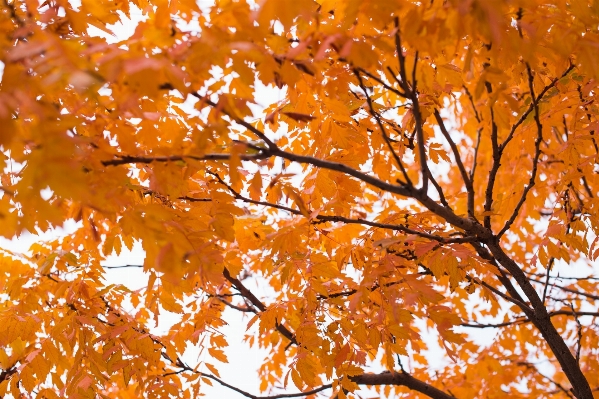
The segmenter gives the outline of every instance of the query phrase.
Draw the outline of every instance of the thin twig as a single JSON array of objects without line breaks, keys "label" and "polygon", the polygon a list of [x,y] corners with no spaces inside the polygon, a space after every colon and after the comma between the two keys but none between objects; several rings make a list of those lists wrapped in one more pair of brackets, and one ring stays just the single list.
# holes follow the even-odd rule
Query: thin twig
[{"label": "thin twig", "polygon": [[474,111],[476,120],[480,123],[481,121],[481,117],[480,117],[478,112],[474,103],[474,100],[472,95],[466,86],[464,85],[463,87],[469,99],[471,104]]},{"label": "thin twig", "polygon": [[[156,162],[170,162],[190,160],[203,161],[226,161],[230,160],[231,156],[230,154],[206,154],[202,156],[186,155],[158,156],[142,156],[120,155],[115,155],[115,159],[101,161],[102,165],[107,166],[114,166],[138,163],[148,164]],[[261,160],[272,156],[267,153],[261,153],[257,154],[240,154],[239,156],[240,160],[249,161]]]},{"label": "thin twig", "polygon": [[[404,98],[408,98],[406,94],[390,86],[381,79],[372,74],[366,70],[362,68],[356,68],[356,70],[374,80],[380,84],[388,90]],[[391,74],[395,77],[393,73]]]},{"label": "thin twig", "polygon": [[366,97],[370,113],[375,119],[381,131],[384,140],[395,161],[400,169],[406,181],[406,184],[412,186],[412,183],[403,164],[403,163],[393,147],[390,139],[382,122],[379,114],[375,111],[374,107],[373,102],[368,91],[364,85],[362,78],[359,71],[355,68],[354,73],[358,80],[360,87],[364,93]]},{"label": "thin twig", "polygon": [[542,299],[543,304],[545,304],[545,300],[546,300],[550,277],[550,273],[552,269],[555,259],[554,257],[551,257],[548,263],[546,280],[544,286],[543,294]]},{"label": "thin twig", "polygon": [[473,164],[470,173],[470,177],[471,183],[473,186],[474,182],[475,173],[477,165],[478,154],[481,141],[482,133],[483,129],[479,127],[477,134],[477,139],[474,152],[473,160]]},{"label": "thin twig", "polygon": [[457,165],[467,190],[468,198],[467,202],[468,214],[471,218],[474,218],[474,191],[471,180],[465,168],[460,155],[459,150],[456,144],[449,133],[445,124],[438,110],[439,109],[434,109],[434,115],[436,120],[443,135],[450,146],[454,156]]},{"label": "thin twig", "polygon": [[566,394],[569,398],[574,399],[575,399],[570,390],[568,390],[559,383],[556,381],[548,377],[543,374],[532,364],[528,362],[517,362],[516,364],[523,366],[524,366],[529,369],[532,369],[539,375],[544,379],[547,380],[558,388],[558,390]]},{"label": "thin twig", "polygon": [[535,152],[533,157],[531,174],[528,185],[525,188],[511,216],[497,235],[499,239],[511,226],[519,214],[519,212],[525,201],[529,192],[535,184],[538,167],[538,163],[541,153],[540,145],[543,138],[543,126],[540,119],[540,114],[539,110],[538,99],[535,95],[534,88],[534,79],[530,65],[526,63],[530,93],[532,100],[534,111],[534,118],[537,128],[537,136],[535,140]]},{"label": "thin twig", "polygon": [[[241,281],[234,277],[229,273],[228,269],[225,268],[223,272],[223,276],[241,293],[243,297],[249,300],[260,312],[264,312],[267,308],[252,292],[245,287]],[[276,322],[275,327],[284,337],[294,344],[297,344],[294,334],[286,327],[278,322]]]}]

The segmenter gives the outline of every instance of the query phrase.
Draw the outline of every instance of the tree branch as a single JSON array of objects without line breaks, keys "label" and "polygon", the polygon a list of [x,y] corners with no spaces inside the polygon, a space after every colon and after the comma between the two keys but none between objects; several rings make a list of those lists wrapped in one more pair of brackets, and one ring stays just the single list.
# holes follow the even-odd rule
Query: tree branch
[{"label": "tree branch", "polygon": [[[275,149],[277,148],[276,144],[269,139],[263,132],[251,125],[251,124],[240,118],[233,117],[232,115],[224,110],[221,111],[234,120],[235,122],[244,127],[253,133],[259,138],[265,142],[269,149]],[[202,96],[198,93],[193,91],[189,93],[198,99],[214,108],[218,108],[218,105],[205,96]]]},{"label": "tree branch", "polygon": [[378,374],[367,374],[351,377],[349,379],[359,385],[375,386],[386,385],[404,386],[411,389],[426,395],[434,399],[455,399],[455,397],[444,392],[435,387],[415,378],[408,373],[386,372]]},{"label": "tree branch", "polygon": [[[101,161],[102,165],[107,166],[113,166],[137,163],[149,164],[155,162],[165,162],[184,161],[188,159],[200,161],[228,161],[232,155],[229,154],[205,154],[204,156],[184,155],[162,156],[142,156],[116,155],[116,159]],[[261,153],[257,154],[240,154],[240,159],[246,161],[251,161],[265,159],[271,156],[267,153]]]},{"label": "tree branch", "polygon": [[408,98],[406,94],[390,86],[381,79],[372,74],[366,70],[362,68],[356,68],[356,70],[374,80],[380,84],[386,89],[396,94],[401,97],[406,98]]},{"label": "tree branch", "polygon": [[127,265],[109,266],[103,266],[104,269],[113,269],[132,268],[143,268],[143,265],[125,264]]},{"label": "tree branch", "polygon": [[469,99],[472,106],[473,110],[474,111],[476,120],[480,123],[482,120],[478,112],[474,103],[474,100],[472,95],[468,89],[464,84],[463,87]]},{"label": "tree branch", "polygon": [[474,191],[471,180],[465,168],[463,163],[458,149],[456,144],[449,133],[441,116],[437,108],[434,111],[434,115],[442,133],[446,140],[449,144],[451,148],[454,155],[455,160],[459,170],[463,181],[466,187],[468,198],[467,202],[468,214],[471,218],[475,218],[474,213]]},{"label": "tree branch", "polygon": [[572,395],[570,390],[568,390],[560,384],[557,382],[541,373],[534,365],[528,362],[518,362],[517,364],[525,367],[529,369],[531,369],[544,379],[547,380],[554,385],[562,392],[566,394],[569,398],[574,399]]},{"label": "tree branch", "polygon": [[214,380],[221,385],[238,393],[245,397],[252,399],[278,399],[291,398],[304,397],[315,394],[324,390],[331,388],[333,384],[326,384],[314,389],[308,391],[288,394],[281,394],[266,396],[253,395],[243,390],[225,382],[221,379],[211,374],[198,371],[186,365],[179,361],[177,365],[181,368],[181,371],[185,371],[200,375],[200,376]]},{"label": "tree branch", "polygon": [[474,180],[477,164],[478,153],[479,151],[482,134],[483,129],[479,127],[477,134],[477,141],[475,147],[473,159],[473,164],[470,173],[470,178],[472,186],[474,184]]},{"label": "tree branch", "polygon": [[[518,120],[512,127],[508,135],[502,144],[501,143],[500,150],[503,152],[508,143],[514,138],[514,134],[517,129],[526,119],[531,112],[535,109],[535,104],[531,103],[525,112],[521,116]],[[554,78],[551,83],[545,86],[542,91],[538,94],[537,98],[537,102],[541,101],[541,100],[548,91],[555,86],[558,81],[570,73],[575,67],[575,66],[572,62],[569,67],[565,70],[559,78]]]},{"label": "tree branch", "polygon": [[[245,287],[241,281],[236,278],[232,277],[226,267],[223,272],[223,276],[241,293],[243,297],[247,299],[258,309],[262,312],[266,311],[266,306],[249,290]],[[297,345],[297,342],[292,332],[288,328],[283,325],[276,322],[276,329],[286,338],[293,344]]]},{"label": "tree branch", "polygon": [[400,169],[403,175],[407,185],[412,186],[412,183],[400,158],[397,154],[392,145],[389,137],[383,125],[379,114],[375,111],[372,100],[368,91],[364,85],[362,78],[358,70],[354,68],[354,73],[358,80],[360,87],[364,93],[366,97],[370,113],[375,119],[381,131],[384,140],[395,161]]},{"label": "tree branch", "polygon": [[580,368],[577,361],[570,351],[570,349],[551,322],[549,313],[532,285],[522,270],[513,259],[508,256],[500,246],[498,241],[494,239],[492,240],[485,240],[486,245],[493,256],[514,278],[530,302],[534,313],[530,318],[548,344],[551,350],[555,356],[575,391],[575,395],[580,399],[592,399],[593,397],[591,389],[587,380]]},{"label": "tree branch", "polygon": [[535,140],[535,152],[533,158],[531,175],[528,184],[525,188],[518,203],[517,204],[511,216],[497,235],[498,239],[509,229],[517,217],[521,208],[526,200],[527,196],[529,192],[535,184],[536,175],[537,175],[538,164],[541,152],[540,147],[543,137],[543,126],[540,120],[540,117],[538,103],[538,99],[535,95],[534,88],[534,78],[528,62],[526,65],[527,69],[529,86],[532,102],[535,112],[534,117],[537,128],[537,136]]},{"label": "tree branch", "polygon": [[395,27],[395,43],[399,64],[401,81],[400,82],[404,91],[412,101],[412,110],[414,117],[416,130],[418,150],[421,165],[422,183],[421,192],[426,194],[428,190],[428,181],[429,177],[428,170],[428,166],[426,160],[426,154],[423,129],[423,122],[419,106],[418,95],[416,88],[416,68],[418,60],[418,52],[416,52],[414,62],[412,73],[412,86],[410,89],[408,82],[407,74],[401,41],[401,32],[399,21],[399,17],[395,17],[394,21]]},{"label": "tree branch", "polygon": [[436,180],[430,171],[429,169],[428,171],[428,175],[431,182],[435,188],[439,196],[439,201],[440,201],[442,205],[451,210],[451,208],[446,199],[444,195],[444,193],[441,187]]},{"label": "tree branch", "polygon": [[491,134],[492,152],[493,162],[488,181],[485,193],[485,203],[484,208],[485,212],[484,221],[484,226],[489,229],[491,229],[491,219],[490,212],[492,211],[493,197],[493,193],[495,181],[499,168],[502,154],[499,148],[497,140],[498,134],[498,128],[495,122],[493,107],[490,108],[491,118],[491,123],[492,129]]},{"label": "tree branch", "polygon": [[[403,386],[424,394],[434,399],[455,399],[455,397],[444,392],[435,387],[415,378],[408,373],[385,372],[378,374],[366,374],[348,377],[351,381],[359,385],[375,386],[386,385]],[[245,397],[252,399],[278,399],[304,397],[316,394],[324,390],[332,388],[332,384],[326,384],[308,391],[296,393],[265,396],[254,395],[225,382],[221,379],[211,374],[198,371],[186,365],[178,359],[177,365],[182,370],[176,374],[185,371],[190,372],[215,381],[221,385],[234,391]]]},{"label": "tree branch", "polygon": [[[534,321],[526,317],[522,317],[510,321],[498,323],[481,323],[473,322],[463,323],[459,325],[463,327],[474,328],[495,328],[506,327],[521,324],[531,323]],[[564,316],[572,316],[576,318],[580,316],[584,316],[599,317],[599,312],[585,312],[562,310],[557,311],[549,312],[549,317]]]}]

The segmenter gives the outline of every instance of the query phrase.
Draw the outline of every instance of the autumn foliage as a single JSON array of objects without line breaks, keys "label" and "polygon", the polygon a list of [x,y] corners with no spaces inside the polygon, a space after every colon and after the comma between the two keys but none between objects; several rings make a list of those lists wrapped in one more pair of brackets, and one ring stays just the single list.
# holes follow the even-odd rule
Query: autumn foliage
[{"label": "autumn foliage", "polygon": [[[298,0],[220,1],[200,8],[195,0],[5,0],[0,3],[0,60],[3,64],[0,92],[0,144],[2,151],[0,234],[8,238],[28,232],[41,232],[76,220],[79,229],[66,237],[34,244],[26,254],[4,249],[0,259],[0,398],[196,398],[208,384],[229,387],[230,397],[269,398],[301,397],[336,398],[374,396],[424,398],[599,398],[599,287],[593,263],[599,254],[599,168],[597,86],[599,75],[599,2],[583,0]],[[245,370],[260,379],[261,392],[246,392],[218,374],[230,343],[222,330],[232,313],[247,330],[246,342],[269,353],[259,370]],[[143,245],[145,288],[135,291],[106,283],[105,259],[137,243]],[[164,335],[153,330],[165,312],[180,314],[179,321]],[[117,31],[132,15],[141,20],[130,37]],[[202,351],[199,359],[184,356],[191,346]],[[495,337],[481,344],[480,332]],[[431,352],[442,359],[431,366]]]}]

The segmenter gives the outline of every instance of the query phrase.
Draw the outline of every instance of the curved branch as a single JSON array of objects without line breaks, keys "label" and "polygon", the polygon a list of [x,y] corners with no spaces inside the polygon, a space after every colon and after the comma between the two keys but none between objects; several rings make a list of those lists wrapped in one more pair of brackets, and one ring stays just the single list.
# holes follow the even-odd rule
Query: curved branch
[{"label": "curved branch", "polygon": [[442,133],[446,140],[449,144],[454,155],[455,160],[461,175],[467,191],[468,197],[467,203],[468,213],[470,217],[474,218],[474,191],[473,187],[472,182],[466,170],[462,161],[461,156],[455,142],[454,141],[449,133],[441,116],[438,109],[434,109],[434,115],[436,120]]},{"label": "curved branch", "polygon": [[359,218],[355,219],[347,218],[339,216],[318,215],[315,220],[323,221],[340,222],[348,224],[361,224],[373,227],[399,231],[425,238],[445,244],[454,243],[460,243],[471,242],[476,239],[473,237],[462,237],[452,238],[439,236],[411,229],[403,225],[398,225],[374,222]]},{"label": "curved branch", "polygon": [[393,147],[390,139],[382,122],[379,114],[375,111],[374,107],[373,102],[368,91],[364,85],[362,78],[358,70],[354,68],[354,73],[358,79],[359,85],[366,97],[370,113],[375,119],[381,131],[381,133],[386,144],[401,171],[403,175],[407,185],[412,186],[412,183],[409,177],[401,159],[396,152]]},{"label": "curved branch", "polygon": [[511,216],[497,235],[499,239],[511,226],[517,217],[521,208],[526,200],[527,196],[529,192],[535,184],[536,177],[538,168],[538,164],[541,152],[540,145],[543,138],[543,126],[540,119],[538,99],[535,95],[533,82],[534,78],[528,62],[526,65],[528,77],[529,89],[532,100],[532,104],[534,108],[534,118],[537,128],[537,136],[535,140],[535,152],[533,158],[531,175],[528,184],[525,188]]},{"label": "curved branch", "polygon": [[[375,386],[386,385],[403,386],[426,395],[433,399],[455,399],[455,397],[444,392],[435,387],[415,378],[408,373],[385,372],[378,374],[366,374],[355,376],[350,376],[349,379],[353,382],[359,385]],[[316,394],[324,390],[332,388],[332,384],[326,384],[308,391],[288,394],[281,394],[266,396],[260,396],[252,394],[225,382],[221,379],[211,374],[197,371],[179,361],[178,364],[182,371],[188,371],[213,380],[225,387],[230,389],[250,399],[278,399],[304,397]]]},{"label": "curved branch", "polygon": [[[223,272],[223,276],[241,293],[243,297],[247,299],[258,309],[263,313],[266,309],[266,305],[259,300],[252,292],[245,287],[241,281],[236,278],[232,277],[227,268],[225,268]],[[292,343],[297,345],[297,342],[292,332],[288,328],[281,324],[280,325],[277,321],[276,325],[276,329],[286,338]]]},{"label": "curved branch", "polygon": [[[359,218],[355,219],[332,215],[316,215],[312,221],[313,224],[325,222],[339,222],[349,224],[360,224],[378,228],[399,231],[447,244],[452,243],[460,243],[471,242],[476,239],[472,237],[463,237],[453,238],[434,235],[409,228],[405,225],[374,222]],[[303,215],[301,211],[283,205],[262,201],[253,200],[242,195],[225,182],[218,174],[208,171],[211,175],[215,176],[219,183],[223,185],[233,194],[234,198],[245,202],[258,205],[271,207],[277,209],[283,210],[299,216]]]},{"label": "curved branch", "polygon": [[568,396],[569,398],[574,399],[574,396],[572,396],[571,392],[561,385],[561,384],[554,380],[548,377],[543,374],[532,364],[528,362],[518,362],[517,364],[521,366],[523,366],[529,369],[534,371],[536,373],[542,378],[546,380],[547,380],[558,388],[558,390],[562,392]]},{"label": "curved branch", "polygon": [[533,286],[518,264],[504,252],[497,240],[486,240],[485,243],[493,256],[514,278],[530,302],[531,306],[534,310],[532,317],[529,317],[546,341],[552,351],[575,391],[575,395],[580,399],[589,399],[593,398],[592,392],[589,383],[565,341],[551,322],[550,315],[541,299]]},{"label": "curved branch", "polygon": [[[240,118],[236,118],[231,115],[225,111],[221,110],[223,112],[234,120],[235,122],[244,127],[253,133],[259,138],[266,143],[269,149],[275,149],[277,148],[276,144],[269,139],[263,132],[251,125],[251,124]],[[194,97],[214,108],[218,108],[218,104],[215,103],[208,98],[199,94],[199,93],[193,91],[189,93]]]},{"label": "curved branch", "polygon": [[[406,94],[390,86],[381,79],[372,74],[366,70],[358,67],[356,70],[374,80],[380,84],[386,89],[396,94],[401,97],[406,98],[408,98]],[[395,74],[391,71],[393,75]]]},{"label": "curved branch", "polygon": [[[494,120],[493,108],[491,106],[491,115],[492,129],[491,136],[493,155],[493,164],[489,174],[489,178],[485,195],[485,212],[491,212],[493,200],[493,192],[495,179],[501,165],[501,158],[506,147],[512,139],[517,129],[526,119],[535,108],[547,92],[554,87],[557,82],[571,72],[574,68],[574,64],[571,63],[561,76],[552,80],[550,84],[545,86],[541,92],[536,97],[536,102],[532,101],[528,108],[511,128],[507,138],[500,144],[498,144],[497,133],[497,126]],[[484,216],[484,224],[487,228],[491,228],[491,222],[490,215]]]},{"label": "curved branch", "polygon": [[599,295],[595,295],[580,291],[553,283],[546,282],[541,280],[538,280],[533,278],[529,278],[530,281],[543,284],[550,287],[554,287],[560,290],[582,296],[592,299],[597,300],[599,300]]},{"label": "curved branch", "polygon": [[[417,189],[413,186],[399,185],[392,184],[348,166],[339,162],[330,161],[310,156],[301,155],[284,151],[274,146],[267,148],[260,148],[261,153],[250,155],[242,155],[241,160],[257,160],[275,156],[302,164],[306,164],[346,174],[372,186],[387,192],[415,199],[436,215],[441,217],[454,226],[485,239],[491,238],[491,232],[472,220],[456,215],[452,210],[430,198],[424,189]],[[187,158],[197,160],[230,160],[230,154],[208,154],[202,157],[192,156],[142,157],[122,156],[116,160],[102,161],[106,165],[116,165],[130,163],[166,162],[176,160],[183,160]],[[251,130],[264,134],[252,126],[240,120],[229,115],[237,123],[250,126]],[[417,120],[417,131],[419,130],[418,125],[423,121]],[[425,177],[428,183],[428,173]]]},{"label": "curved branch", "polygon": [[260,396],[251,394],[243,390],[225,382],[221,379],[211,374],[197,371],[186,365],[181,362],[177,365],[182,368],[178,373],[185,371],[191,372],[195,374],[198,374],[203,377],[211,379],[217,382],[221,385],[234,391],[240,394],[245,397],[252,399],[278,399],[289,398],[304,397],[315,394],[324,390],[331,388],[333,384],[326,384],[314,389],[308,391],[296,393],[288,394],[280,394],[268,396]]},{"label": "curved branch", "polygon": [[359,385],[365,385],[374,386],[387,385],[404,386],[411,389],[426,395],[434,399],[455,399],[455,397],[444,392],[435,387],[415,378],[409,374],[403,372],[399,373],[395,372],[384,372],[379,374],[366,374],[350,377],[350,380]]},{"label": "curved branch", "polygon": [[[534,103],[531,103],[525,112],[521,116],[518,120],[512,127],[507,137],[504,141],[500,146],[500,150],[503,151],[507,145],[512,139],[516,130],[526,119],[533,110],[535,106]],[[541,92],[537,95],[537,101],[540,101],[548,91],[556,85],[559,80],[563,78],[571,72],[575,67],[575,66],[572,62],[569,67],[565,70],[559,78],[554,78],[551,83],[545,86]]]}]

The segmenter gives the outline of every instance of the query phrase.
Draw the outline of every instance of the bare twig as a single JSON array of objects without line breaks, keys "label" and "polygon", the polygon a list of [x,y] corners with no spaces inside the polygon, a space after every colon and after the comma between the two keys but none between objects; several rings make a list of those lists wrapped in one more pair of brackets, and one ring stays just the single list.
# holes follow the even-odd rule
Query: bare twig
[{"label": "bare twig", "polygon": [[548,263],[546,280],[544,286],[542,300],[544,304],[546,299],[549,283],[550,277],[550,273],[552,269],[555,259],[554,257],[551,257]]},{"label": "bare twig", "polygon": [[531,69],[528,63],[526,64],[527,70],[530,93],[534,110],[534,117],[537,128],[537,136],[535,140],[535,152],[533,156],[531,174],[528,185],[525,188],[518,203],[517,204],[511,216],[497,235],[499,239],[511,226],[519,214],[519,212],[525,201],[529,192],[535,184],[538,166],[538,163],[541,153],[540,145],[543,138],[543,126],[541,122],[538,103],[538,99],[535,95],[534,88],[534,77]]},{"label": "bare twig", "polygon": [[[534,109],[535,105],[531,102],[531,103],[518,120],[511,128],[509,134],[501,145],[499,150],[503,151],[509,142],[513,139],[515,132],[518,128],[526,119],[529,115]],[[541,91],[536,98],[538,103],[550,89],[554,87],[559,80],[569,74],[575,67],[575,66],[572,62],[569,67],[563,72],[561,76],[552,80],[550,84],[546,85]]]},{"label": "bare twig", "polygon": [[[156,162],[170,162],[190,160],[203,161],[227,161],[231,158],[231,154],[206,154],[202,156],[184,155],[162,156],[140,156],[120,155],[116,155],[115,159],[102,161],[101,163],[105,166],[113,166],[137,163],[149,164]],[[270,155],[266,153],[260,153],[258,154],[240,154],[239,157],[242,160],[251,161],[264,159],[270,157]]]},{"label": "bare twig", "polygon": [[444,195],[444,193],[441,187],[434,177],[430,171],[431,170],[427,170],[429,178],[439,196],[439,200],[443,206],[449,209],[451,209],[451,208],[446,199]]},{"label": "bare twig", "polygon": [[379,114],[375,111],[374,107],[373,102],[368,91],[364,85],[362,78],[358,70],[354,70],[354,73],[358,80],[360,87],[364,93],[366,97],[370,113],[376,120],[384,140],[395,161],[400,169],[406,181],[406,184],[412,186],[412,183],[403,164],[403,163],[393,147],[390,139],[382,122]]},{"label": "bare twig", "polygon": [[474,179],[477,165],[478,155],[483,129],[479,127],[477,134],[477,139],[474,152],[473,160],[473,164],[470,173],[470,177],[471,182],[472,186],[474,183]]},{"label": "bare twig", "polygon": [[558,390],[566,394],[569,398],[574,399],[575,399],[570,390],[567,390],[566,388],[556,381],[548,377],[543,374],[532,364],[528,362],[518,362],[517,364],[525,367],[534,371],[540,376],[544,379],[547,380],[558,388]]},{"label": "bare twig", "polygon": [[[356,68],[356,70],[374,80],[380,84],[386,89],[400,96],[400,97],[407,98],[406,94],[390,86],[381,79],[372,74],[366,70],[362,68]],[[391,74],[395,77],[394,73]]]},{"label": "bare twig", "polygon": [[463,87],[469,99],[472,106],[473,110],[474,111],[476,120],[480,123],[482,119],[481,118],[478,112],[474,103],[474,100],[472,95],[466,86],[464,85]]},{"label": "bare twig", "polygon": [[[249,290],[245,287],[241,281],[234,277],[229,273],[228,269],[225,268],[223,272],[223,276],[241,293],[243,297],[249,300],[260,312],[264,312],[266,310],[266,306]],[[296,340],[293,333],[286,327],[278,322],[276,322],[275,328],[287,339],[294,344],[298,344]]]},{"label": "bare twig", "polygon": [[103,266],[104,269],[114,269],[131,268],[143,268],[143,265],[127,264],[126,265],[110,266]]},{"label": "bare twig", "polygon": [[[238,124],[244,127],[253,133],[259,138],[267,145],[269,149],[275,149],[277,148],[276,144],[269,139],[263,132],[251,125],[251,124],[240,118],[235,118],[224,110],[221,111],[226,114],[234,120]],[[202,102],[207,104],[216,109],[218,105],[212,101],[208,98],[197,93],[193,91],[189,93],[194,97],[198,98]]]},{"label": "bare twig", "polygon": [[577,341],[576,356],[576,360],[580,365],[580,356],[582,341],[582,325],[578,317],[578,313],[576,311],[572,302],[568,303],[568,304],[571,309],[574,316],[577,324]]},{"label": "bare twig", "polygon": [[468,214],[471,218],[474,218],[474,191],[471,180],[465,168],[463,163],[458,149],[456,144],[449,133],[443,120],[437,108],[436,110],[435,108],[434,115],[441,131],[446,140],[449,144],[451,148],[457,165],[467,190],[468,198],[467,202]]},{"label": "bare twig", "polygon": [[[527,317],[521,317],[510,321],[498,323],[481,323],[473,322],[463,323],[459,325],[463,327],[474,328],[493,328],[508,327],[513,325],[524,324],[533,322],[534,321]],[[576,311],[558,310],[560,311],[548,312],[549,317],[566,316],[572,316],[576,318],[576,319],[580,316],[584,316],[599,317],[599,312],[586,312]]]}]

